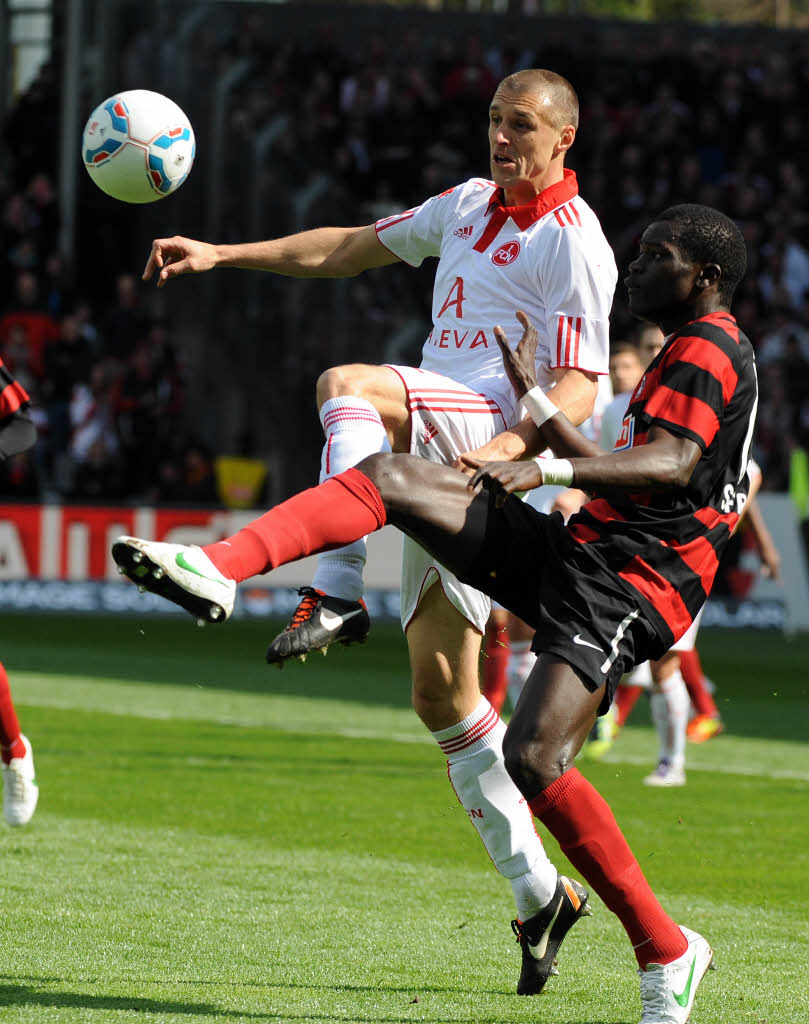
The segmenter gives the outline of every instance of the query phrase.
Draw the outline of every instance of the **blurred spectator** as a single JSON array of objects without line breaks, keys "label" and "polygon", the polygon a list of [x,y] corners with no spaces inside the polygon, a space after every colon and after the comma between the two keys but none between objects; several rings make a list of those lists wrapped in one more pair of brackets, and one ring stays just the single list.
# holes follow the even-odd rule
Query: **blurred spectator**
[{"label": "blurred spectator", "polygon": [[154,473],[162,451],[171,439],[180,402],[173,352],[165,339],[151,335],[137,344],[117,385],[115,400],[116,423],[124,448],[124,453],[133,492],[142,495],[151,487]]},{"label": "blurred spectator", "polygon": [[18,344],[22,335],[14,330],[22,327],[28,351],[27,362],[36,378],[40,378],[44,371],[45,347],[55,341],[59,335],[59,324],[41,305],[39,283],[36,275],[28,271],[18,273],[15,282],[15,296],[0,318],[0,345],[4,350],[11,334],[14,332]]},{"label": "blurred spectator", "polygon": [[118,472],[111,467],[115,461],[120,466],[121,445],[116,428],[114,401],[115,383],[115,365],[106,359],[93,364],[90,370],[89,379],[76,385],[73,390],[70,406],[70,417],[72,433],[68,451],[71,462],[60,465],[56,483],[64,493],[74,493],[77,482],[84,481],[83,486],[88,486],[86,480],[94,474],[103,481],[103,473],[98,467],[106,465],[111,473],[111,489],[115,491]]},{"label": "blurred spectator", "polygon": [[62,451],[68,447],[72,429],[70,407],[75,387],[89,380],[92,361],[92,353],[90,345],[81,333],[81,325],[77,316],[70,315],[63,318],[58,339],[46,348],[44,371],[40,392],[42,401],[48,416],[51,444],[56,451]]},{"label": "blurred spectator", "polygon": [[149,317],[141,307],[140,295],[136,278],[133,273],[122,273],[117,277],[115,285],[116,292],[115,301],[107,310],[103,318],[101,329],[105,353],[122,362],[126,362],[133,353],[137,344],[146,334],[149,324]]},{"label": "blurred spectator", "polygon": [[206,447],[194,441],[188,441],[183,449],[177,453],[160,461],[154,483],[154,498],[161,502],[192,505],[219,503],[214,464],[210,453]]},{"label": "blurred spectator", "polygon": [[[221,240],[283,235],[308,222],[366,223],[404,210],[470,177],[487,173],[487,155],[478,131],[497,81],[522,66],[546,66],[566,76],[580,93],[581,127],[571,158],[585,196],[605,226],[620,267],[626,266],[650,217],[675,201],[716,204],[737,221],[748,245],[749,270],[734,309],[757,350],[761,376],[759,426],[754,446],[768,487],[786,487],[791,452],[809,437],[809,159],[804,141],[809,105],[809,45],[797,34],[718,33],[695,26],[643,26],[503,18],[501,31],[484,35],[472,18],[468,34],[436,13],[430,38],[414,28],[393,34],[382,11],[362,38],[320,18],[302,41],[255,6],[228,5],[219,30],[211,17],[196,30],[185,69],[190,91],[179,99],[193,119],[206,124],[215,78],[245,55],[254,68],[234,93],[226,119],[234,144],[226,147]],[[213,353],[222,345],[245,392],[243,415],[264,401],[265,335],[273,337],[284,386],[275,390],[269,427],[295,420],[305,451],[287,459],[288,482],[317,461],[317,422],[303,423],[318,373],[336,360],[415,358],[430,318],[430,267],[338,282],[275,282],[216,284],[221,301],[194,329],[210,334],[208,351],[182,374],[170,330],[143,305],[143,292],[130,264],[104,266],[104,282],[116,275],[114,295],[86,291],[92,303],[76,300],[75,284],[91,285],[58,255],[59,214],[55,189],[59,106],[57,69],[47,65],[3,124],[8,181],[0,183],[0,350],[17,375],[40,387],[43,439],[34,464],[47,466],[49,443],[84,494],[103,490],[107,462],[111,492],[179,501],[210,493],[203,467],[216,457],[187,438],[218,436],[197,419],[217,402]],[[133,75],[147,53],[153,78],[174,65],[173,16],[167,14],[160,39],[145,19],[121,60],[126,74]],[[258,133],[282,112],[288,119],[255,180],[262,216],[254,225],[246,195],[253,182],[249,151]],[[195,171],[178,202],[204,222],[205,172]],[[635,327],[619,284],[610,321],[616,339]],[[71,423],[72,441],[65,440],[66,389],[72,409],[95,410]],[[326,183],[314,207],[303,202],[311,182]],[[96,246],[79,256],[81,268],[99,261]],[[102,445],[86,440],[104,422]],[[107,422],[114,388],[115,422]],[[116,479],[111,460],[124,470]]]}]

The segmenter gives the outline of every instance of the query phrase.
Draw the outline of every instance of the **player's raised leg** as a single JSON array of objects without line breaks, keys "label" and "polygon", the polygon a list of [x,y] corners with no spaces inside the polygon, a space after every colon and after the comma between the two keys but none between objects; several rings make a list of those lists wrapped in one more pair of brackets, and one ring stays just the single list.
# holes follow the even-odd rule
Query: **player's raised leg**
[{"label": "player's raised leg", "polygon": [[11,695],[8,677],[4,666],[0,662],[0,763],[3,779],[3,809],[5,820],[9,825],[18,826],[27,824],[33,816],[37,804],[39,791],[35,775],[31,743],[21,732]]},{"label": "player's raised leg", "polygon": [[441,557],[460,571],[474,560],[483,542],[489,503],[488,495],[469,491],[467,478],[454,470],[412,456],[383,454],[369,457],[357,467],[288,499],[225,540],[201,548],[194,545],[179,545],[126,536],[118,537],[111,552],[121,571],[143,588],[175,602],[196,617],[207,617],[212,621],[223,621],[230,616],[237,583],[312,554],[342,546],[382,527],[388,521],[414,536],[424,546],[441,552]]},{"label": "player's raised leg", "polygon": [[[391,451],[393,446],[400,451],[407,450],[409,416],[404,388],[396,372],[386,367],[355,364],[328,369],[318,380],[317,397],[325,438],[321,459],[320,483],[354,466],[368,455]],[[313,651],[326,652],[332,643],[364,642],[370,627],[370,620],[362,598],[364,590],[363,574],[366,557],[366,538],[362,537],[352,543],[320,555],[312,586],[300,589],[302,600],[285,629],[273,639],[267,650],[267,662],[280,665],[291,656],[303,660]]]}]

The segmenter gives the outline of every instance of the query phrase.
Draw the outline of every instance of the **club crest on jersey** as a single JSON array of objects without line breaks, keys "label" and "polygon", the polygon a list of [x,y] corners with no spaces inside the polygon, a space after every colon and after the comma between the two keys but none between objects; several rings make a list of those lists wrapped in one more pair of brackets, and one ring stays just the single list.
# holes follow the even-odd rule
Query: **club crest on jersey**
[{"label": "club crest on jersey", "polygon": [[468,240],[472,238],[473,228],[471,225],[458,228],[453,232],[454,235],[464,240]]},{"label": "club crest on jersey", "polygon": [[612,451],[618,451],[631,448],[634,440],[635,421],[633,415],[629,414],[622,420],[621,430],[614,447]]},{"label": "club crest on jersey", "polygon": [[498,247],[493,253],[491,258],[494,265],[503,266],[510,264],[516,259],[520,252],[520,244],[518,240],[512,240]]}]

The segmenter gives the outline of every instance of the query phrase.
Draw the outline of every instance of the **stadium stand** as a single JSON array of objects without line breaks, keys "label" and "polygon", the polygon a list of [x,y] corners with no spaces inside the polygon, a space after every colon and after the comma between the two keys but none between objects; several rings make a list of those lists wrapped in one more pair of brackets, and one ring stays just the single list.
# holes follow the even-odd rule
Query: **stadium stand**
[{"label": "stadium stand", "polygon": [[[570,162],[609,236],[620,267],[625,267],[642,228],[657,211],[674,202],[695,201],[716,205],[738,221],[748,242],[749,270],[735,308],[758,353],[761,399],[755,454],[769,489],[788,490],[795,454],[809,446],[809,153],[803,142],[809,107],[809,44],[805,35],[711,32],[696,27],[659,30],[590,22],[572,38],[567,22],[498,22],[503,31],[479,31],[479,21],[433,18],[430,36],[378,11],[350,12],[368,23],[361,43],[331,8],[308,35],[277,6],[180,3],[168,22],[123,30],[114,88],[150,87],[174,95],[195,123],[203,154],[183,190],[142,222],[155,234],[179,232],[223,241],[275,236],[320,223],[365,223],[408,206],[488,167],[478,124],[497,79],[524,66],[546,66],[569,77],[581,95],[581,128]],[[0,184],[0,353],[35,398],[42,439],[35,456],[7,468],[1,487],[9,495],[63,500],[216,501],[212,461],[219,455],[258,457],[271,462],[268,493],[274,500],[314,479],[321,440],[311,398],[318,372],[342,361],[416,360],[428,324],[431,270],[396,269],[336,282],[279,280],[263,274],[212,275],[204,290],[186,282],[171,286],[171,302],[140,285],[137,275],[149,249],[143,227],[125,244],[111,244],[109,235],[127,236],[127,216],[83,181],[79,200],[82,224],[75,261],[67,266],[59,253],[55,154],[46,139],[57,135],[58,73],[50,63],[12,107],[2,128],[6,162]],[[620,284],[611,318],[616,338],[630,325]],[[291,423],[299,440],[293,453],[286,450]]]}]

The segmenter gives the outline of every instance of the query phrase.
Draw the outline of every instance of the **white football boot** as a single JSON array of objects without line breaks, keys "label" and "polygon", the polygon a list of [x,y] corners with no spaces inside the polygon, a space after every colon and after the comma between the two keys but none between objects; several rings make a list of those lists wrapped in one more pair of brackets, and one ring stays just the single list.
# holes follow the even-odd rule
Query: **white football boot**
[{"label": "white football boot", "polygon": [[686,783],[686,775],[683,767],[674,765],[665,759],[661,759],[655,771],[646,776],[643,780],[645,785],[655,787],[663,787],[663,788],[684,786]]},{"label": "white football boot", "polygon": [[713,967],[713,951],[705,938],[690,929],[680,926],[680,930],[688,941],[688,948],[680,958],[666,965],[649,964],[645,970],[639,970],[641,1003],[643,1012],[640,1024],[685,1024],[689,1019],[697,988],[707,970]]},{"label": "white football boot", "polygon": [[20,737],[25,746],[26,752],[23,758],[13,758],[8,765],[2,762],[3,790],[3,811],[6,822],[14,827],[27,824],[33,816],[38,801],[39,791],[35,776],[31,743],[22,733]]},{"label": "white football boot", "polygon": [[236,589],[236,582],[222,575],[199,546],[150,541],[128,536],[120,536],[112,545],[112,555],[121,572],[135,582],[141,590],[147,590],[178,604],[199,620],[212,623],[223,622],[232,614]]}]

